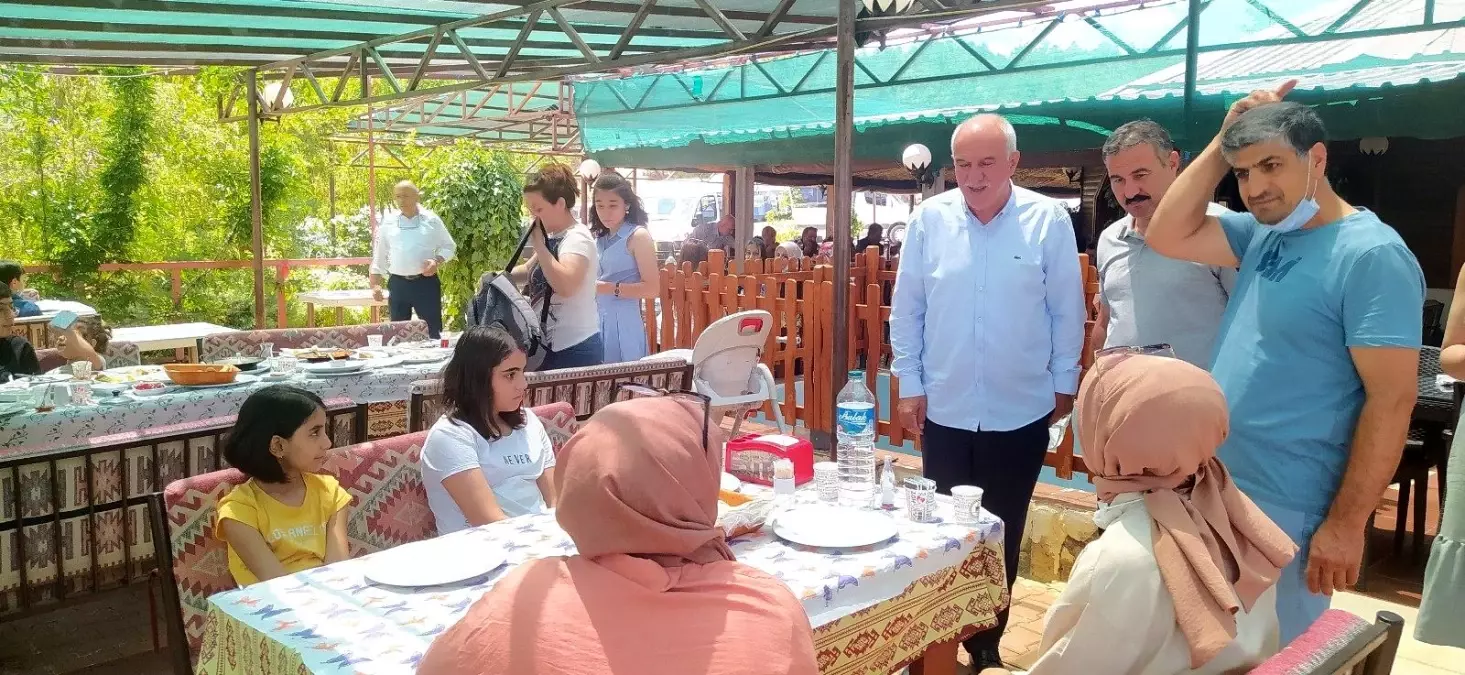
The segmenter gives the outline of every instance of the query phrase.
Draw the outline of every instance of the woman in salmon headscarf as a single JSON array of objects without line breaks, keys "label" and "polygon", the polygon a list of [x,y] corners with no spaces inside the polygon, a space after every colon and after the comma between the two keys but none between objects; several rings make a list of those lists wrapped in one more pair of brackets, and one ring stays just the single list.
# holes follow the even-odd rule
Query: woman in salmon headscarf
[{"label": "woman in salmon headscarf", "polygon": [[567,444],[558,457],[555,490],[560,495],[556,519],[577,546],[579,555],[530,561],[510,573],[432,645],[417,671],[420,675],[564,675],[590,673],[614,675],[813,675],[817,673],[810,625],[801,604],[781,580],[735,561],[716,522],[720,472],[717,457],[707,449],[720,447],[719,438],[704,443],[704,410],[679,398],[663,397],[617,402],[597,412]]},{"label": "woman in salmon headscarf", "polygon": [[1227,403],[1210,374],[1185,362],[1157,356],[1117,354],[1100,357],[1079,391],[1076,412],[1077,432],[1101,502],[1095,521],[1106,530],[1100,538],[1087,545],[1077,560],[1065,592],[1050,609],[1041,645],[1043,653],[1028,675],[1115,673],[1159,675],[1232,672],[1256,665],[1279,650],[1274,584],[1298,548],[1236,487],[1215,453],[1228,433]]}]

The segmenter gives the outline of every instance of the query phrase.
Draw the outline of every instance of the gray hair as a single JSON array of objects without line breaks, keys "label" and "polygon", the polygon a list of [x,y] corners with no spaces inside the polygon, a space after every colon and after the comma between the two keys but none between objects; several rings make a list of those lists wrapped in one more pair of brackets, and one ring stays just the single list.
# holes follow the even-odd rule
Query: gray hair
[{"label": "gray hair", "polygon": [[1164,127],[1150,119],[1140,119],[1121,125],[1109,135],[1102,147],[1102,157],[1106,161],[1121,152],[1142,145],[1150,145],[1161,159],[1166,159],[1176,148],[1173,139]]},{"label": "gray hair", "polygon": [[1017,134],[1012,124],[1001,115],[985,113],[976,115],[962,122],[953,132],[951,139],[953,154],[956,138],[963,129],[977,126],[983,121],[994,121],[1005,136],[1006,142],[1006,151],[1009,157],[1017,151]]},{"label": "gray hair", "polygon": [[1223,134],[1221,146],[1223,155],[1229,159],[1242,149],[1260,143],[1280,140],[1293,150],[1299,157],[1305,156],[1313,146],[1326,141],[1326,131],[1320,116],[1310,107],[1294,102],[1282,102],[1252,109],[1241,115]]}]

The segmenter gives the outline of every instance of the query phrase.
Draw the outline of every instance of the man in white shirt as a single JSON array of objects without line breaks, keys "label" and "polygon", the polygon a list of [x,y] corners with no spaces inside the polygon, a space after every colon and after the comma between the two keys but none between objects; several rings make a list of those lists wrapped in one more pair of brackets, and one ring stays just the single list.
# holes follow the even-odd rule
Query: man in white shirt
[{"label": "man in white shirt", "polygon": [[[1071,411],[1077,387],[1086,313],[1074,232],[1065,204],[1011,183],[1019,161],[1014,128],[999,115],[979,115],[958,126],[951,143],[958,188],[925,200],[912,215],[902,251],[889,322],[894,359],[891,370],[899,379],[899,412],[906,427],[922,438],[923,472],[945,493],[958,484],[984,488],[983,506],[1005,522],[1007,584],[1014,582],[1028,506],[1047,452],[1049,425]],[[974,672],[1001,664],[997,648],[1008,615],[1003,611],[995,627],[966,641]]]},{"label": "man in white shirt", "polygon": [[456,245],[441,219],[435,214],[419,206],[419,191],[411,181],[402,181],[394,187],[394,198],[401,212],[386,217],[377,233],[370,270],[370,283],[375,300],[382,300],[382,279],[387,276],[388,304],[391,321],[409,320],[414,310],[419,318],[427,323],[430,337],[439,339],[442,326],[442,295],[441,282],[437,275],[438,268],[454,256]]}]

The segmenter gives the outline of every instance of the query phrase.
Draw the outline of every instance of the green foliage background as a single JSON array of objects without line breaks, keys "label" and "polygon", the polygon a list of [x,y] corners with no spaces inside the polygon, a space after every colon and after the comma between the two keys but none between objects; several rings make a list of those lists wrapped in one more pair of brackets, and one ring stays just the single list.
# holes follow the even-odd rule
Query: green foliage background
[{"label": "green foliage background", "polygon": [[[184,270],[180,306],[172,304],[170,276],[163,272],[101,273],[97,268],[104,263],[251,259],[247,129],[243,123],[219,123],[217,100],[234,83],[235,69],[205,68],[193,76],[170,76],[123,68],[98,69],[83,77],[46,74],[33,65],[0,66],[0,178],[0,258],[13,258],[29,265],[52,264],[61,270],[55,275],[31,275],[30,282],[44,297],[81,300],[98,308],[112,326],[201,320],[242,328],[253,325],[251,270]],[[332,141],[360,110],[340,107],[293,114],[262,123],[261,177],[266,258],[356,257],[369,255],[368,172],[356,156],[365,145]],[[462,295],[504,245],[492,235],[518,231],[518,170],[528,159],[474,148],[446,148],[433,153],[409,147],[401,152],[410,169],[377,168],[375,187],[379,206],[389,205],[392,185],[403,179],[439,184],[443,200],[426,190],[429,206],[439,210],[469,257],[444,269],[451,293]],[[365,266],[292,270],[283,284],[289,298],[312,288],[365,288]],[[304,306],[291,302],[289,325],[304,325]],[[266,294],[271,300],[280,284],[266,268]],[[347,323],[365,321],[363,310],[349,314]],[[498,189],[486,196],[473,196],[473,188]],[[451,297],[454,315],[467,297]],[[297,82],[296,100],[306,94]]]},{"label": "green foliage background", "polygon": [[441,273],[445,320],[447,326],[460,330],[465,309],[476,292],[480,276],[487,272],[502,271],[517,243],[523,218],[522,195],[523,180],[521,170],[504,154],[489,151],[472,142],[461,142],[434,156],[422,183],[426,204],[443,219],[457,246],[456,259],[445,265]]}]

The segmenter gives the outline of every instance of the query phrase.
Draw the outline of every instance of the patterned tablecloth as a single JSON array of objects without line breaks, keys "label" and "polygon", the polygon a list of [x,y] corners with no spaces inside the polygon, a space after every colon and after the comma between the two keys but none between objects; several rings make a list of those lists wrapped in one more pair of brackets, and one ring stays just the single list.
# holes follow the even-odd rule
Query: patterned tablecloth
[{"label": "patterned tablecloth", "polygon": [[[282,382],[261,380],[253,383],[221,388],[180,389],[173,393],[115,404],[64,407],[45,413],[28,412],[5,418],[0,424],[0,456],[51,449],[81,444],[93,437],[152,428],[236,414],[240,406],[250,393],[265,386]],[[399,365],[373,369],[361,375],[326,378],[308,377],[302,374],[284,382],[313,391],[324,399],[346,397],[361,404],[407,400],[411,382],[434,376],[444,367],[446,360],[423,364]]]},{"label": "patterned tablecloth", "polygon": [[[349,673],[368,675],[412,672],[434,638],[456,622],[511,567],[534,558],[573,554],[575,548],[550,515],[522,517],[414,544],[426,560],[447,548],[491,546],[506,551],[508,564],[487,576],[454,586],[426,588],[389,588],[368,582],[363,575],[374,557],[352,560],[212,596],[197,672],[210,674]],[[911,522],[901,510],[890,514],[899,524],[899,536],[884,544],[856,549],[809,549],[785,542],[764,531],[730,541],[737,559],[779,577],[801,598],[814,628],[820,671],[832,675],[889,673],[921,656],[927,648],[995,625],[995,613],[1007,605],[1002,549],[1002,522],[986,512],[976,528],[950,523],[951,505],[942,497],[937,512],[947,520],[928,525]],[[815,497],[804,489],[797,500],[811,503]],[[402,554],[397,549],[380,555]]]}]

